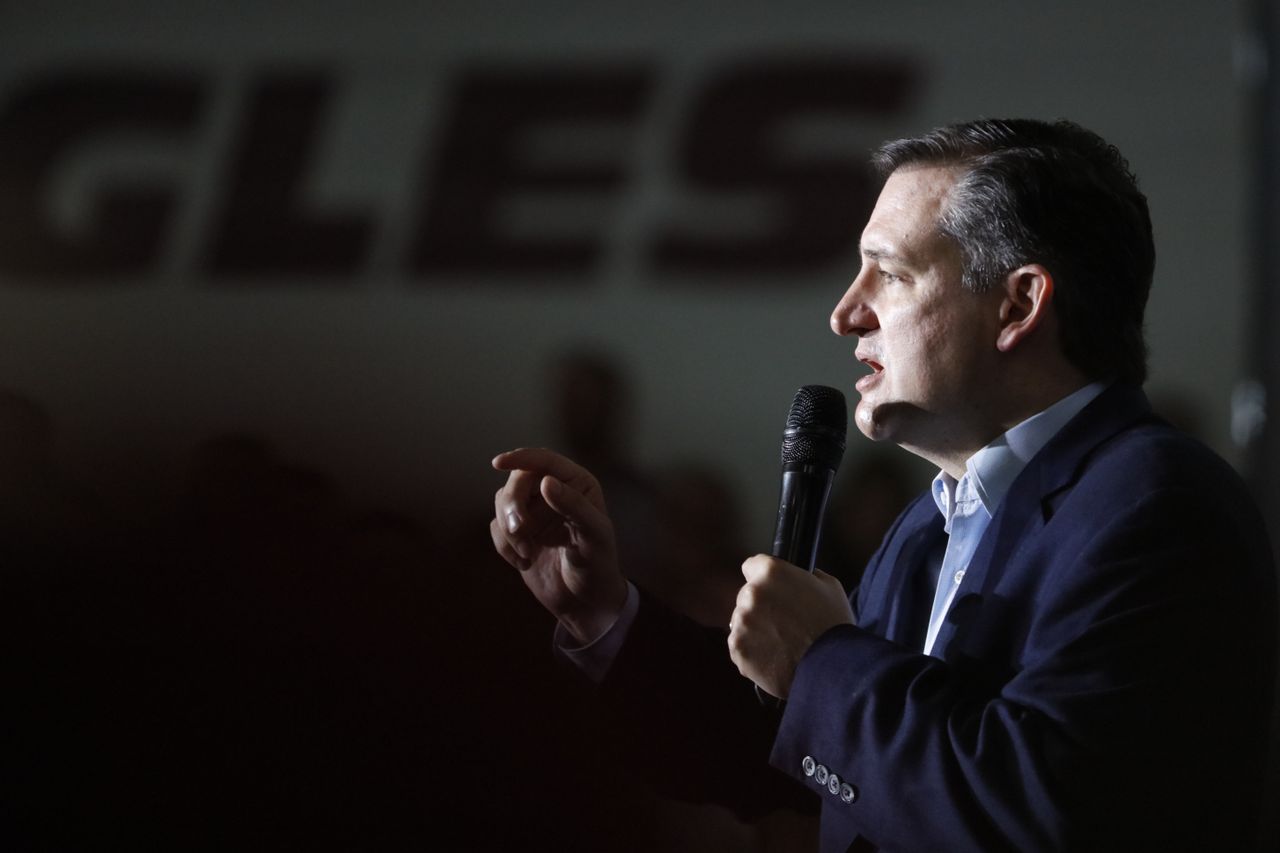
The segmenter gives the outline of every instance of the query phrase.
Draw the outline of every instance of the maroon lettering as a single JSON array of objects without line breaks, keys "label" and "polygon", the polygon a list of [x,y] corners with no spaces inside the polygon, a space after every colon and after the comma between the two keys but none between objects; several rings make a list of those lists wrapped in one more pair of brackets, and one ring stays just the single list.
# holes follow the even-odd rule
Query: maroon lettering
[{"label": "maroon lettering", "polygon": [[769,201],[771,227],[766,232],[711,236],[670,228],[656,240],[648,261],[659,272],[703,274],[785,273],[817,270],[848,256],[857,241],[857,229],[874,203],[876,189],[863,150],[849,150],[845,156],[800,158],[788,154],[780,142],[781,133],[798,120],[827,117],[850,119],[884,118],[904,109],[915,92],[917,77],[912,65],[904,61],[817,59],[732,66],[711,82],[700,99],[680,150],[679,163],[684,181],[694,188],[720,193],[755,193]]},{"label": "maroon lettering", "polygon": [[276,275],[343,276],[358,272],[366,262],[373,228],[368,216],[351,212],[314,213],[306,210],[300,196],[310,169],[334,86],[325,74],[274,74],[260,79],[253,88],[247,115],[234,148],[228,193],[218,214],[208,264],[211,271],[226,275]]},{"label": "maroon lettering", "polygon": [[152,271],[168,234],[177,199],[175,190],[131,177],[129,185],[109,184],[96,189],[88,216],[70,233],[51,218],[51,184],[67,163],[100,141],[121,136],[144,136],[186,142],[206,104],[205,85],[197,75],[159,69],[145,72],[115,68],[59,71],[35,78],[18,91],[0,116],[0,273],[41,279],[70,279],[119,274],[138,274]]},{"label": "maroon lettering", "polygon": [[603,252],[600,230],[583,234],[525,237],[505,233],[500,218],[500,205],[514,198],[551,194],[600,198],[623,182],[626,170],[616,162],[600,162],[598,156],[586,162],[536,162],[520,155],[531,131],[557,126],[572,128],[577,124],[619,124],[634,121],[650,89],[649,73],[639,70],[613,70],[589,67],[560,70],[529,68],[475,71],[464,74],[455,91],[453,112],[445,123],[448,136],[439,148],[422,194],[426,200],[410,253],[411,271],[422,274],[463,273],[534,275],[547,273],[577,275],[589,273]]}]

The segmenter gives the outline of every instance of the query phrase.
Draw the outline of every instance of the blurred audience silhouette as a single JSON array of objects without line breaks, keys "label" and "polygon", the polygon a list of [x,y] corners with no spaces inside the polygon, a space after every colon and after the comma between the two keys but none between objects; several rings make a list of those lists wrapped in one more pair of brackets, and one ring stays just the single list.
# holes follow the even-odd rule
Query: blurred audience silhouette
[{"label": "blurred audience silhouette", "polygon": [[653,534],[660,514],[657,487],[632,456],[630,428],[635,422],[633,385],[620,363],[603,352],[583,347],[569,349],[553,361],[548,379],[555,408],[552,414],[559,450],[595,474],[606,497],[614,525],[619,557],[635,577],[648,580],[659,568]]},{"label": "blurred audience silhouette", "polygon": [[839,578],[846,589],[852,589],[860,581],[862,572],[892,523],[907,504],[926,485],[915,477],[909,464],[898,454],[876,448],[848,460],[841,471],[831,495],[820,539],[817,567]]},{"label": "blurred audience silhouette", "polygon": [[653,572],[654,595],[701,624],[718,627],[726,626],[732,613],[737,593],[742,584],[741,564],[751,553],[741,530],[739,503],[726,476],[719,471],[694,463],[673,465],[661,479],[660,522],[653,530],[658,550],[660,571]]},{"label": "blurred audience silhouette", "polygon": [[[212,434],[190,448],[169,500],[152,512],[122,513],[116,494],[97,495],[58,468],[53,419],[36,399],[0,389],[0,570],[17,659],[11,729],[24,735],[7,768],[15,790],[10,849],[401,849],[409,845],[465,851],[531,850],[634,853],[699,849],[781,851],[808,845],[814,827],[807,817],[782,813],[750,826],[717,808],[676,803],[654,796],[627,764],[635,743],[622,743],[580,679],[550,653],[546,613],[530,605],[520,582],[492,551],[486,529],[489,506],[470,507],[434,526],[404,508],[357,505],[331,475],[253,431]],[[669,459],[651,473],[633,457],[629,440],[636,402],[625,367],[606,353],[575,347],[556,360],[547,374],[558,402],[552,414],[559,447],[598,475],[617,525],[621,554],[639,583],[700,623],[726,625],[748,554],[734,485],[721,470]],[[833,572],[862,564],[901,500],[899,474],[881,464],[856,465],[834,500],[823,565]]]},{"label": "blurred audience silhouette", "polygon": [[63,475],[54,462],[55,430],[50,416],[40,404],[30,397],[13,391],[0,389],[0,539],[10,547],[67,544],[66,536],[82,537],[105,533],[108,528],[109,516],[105,506],[89,491]]}]

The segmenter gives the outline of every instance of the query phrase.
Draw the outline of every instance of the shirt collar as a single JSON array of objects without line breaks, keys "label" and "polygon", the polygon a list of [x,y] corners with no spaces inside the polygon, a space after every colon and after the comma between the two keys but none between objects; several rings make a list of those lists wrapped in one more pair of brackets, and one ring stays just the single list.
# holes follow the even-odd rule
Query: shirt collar
[{"label": "shirt collar", "polygon": [[974,491],[988,516],[993,516],[1011,485],[1027,464],[1067,423],[1107,387],[1107,382],[1095,382],[1081,388],[1010,429],[966,460],[966,473],[958,480],[941,470],[932,482],[932,494],[948,530],[957,508],[957,500],[970,490]]}]

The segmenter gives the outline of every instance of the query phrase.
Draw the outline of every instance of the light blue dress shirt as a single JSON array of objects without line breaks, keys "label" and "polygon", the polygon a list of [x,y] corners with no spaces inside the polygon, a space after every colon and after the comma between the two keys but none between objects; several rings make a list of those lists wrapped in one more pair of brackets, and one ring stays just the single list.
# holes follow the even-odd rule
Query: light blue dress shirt
[{"label": "light blue dress shirt", "polygon": [[942,470],[932,481],[932,495],[945,521],[944,528],[949,536],[938,573],[936,588],[923,651],[930,655],[948,611],[962,583],[969,564],[991,520],[1011,485],[1027,464],[1074,416],[1105,389],[1107,383],[1097,382],[1079,389],[1043,411],[1020,423],[966,460],[966,471],[959,480]]}]

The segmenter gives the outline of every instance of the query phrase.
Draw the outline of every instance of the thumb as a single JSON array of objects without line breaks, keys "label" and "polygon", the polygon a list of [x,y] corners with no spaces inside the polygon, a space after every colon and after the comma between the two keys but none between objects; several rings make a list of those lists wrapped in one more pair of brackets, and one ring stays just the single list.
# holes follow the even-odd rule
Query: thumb
[{"label": "thumb", "polygon": [[842,594],[846,594],[844,587],[839,579],[819,569],[814,568],[813,574],[817,579],[829,587],[839,589]]}]

